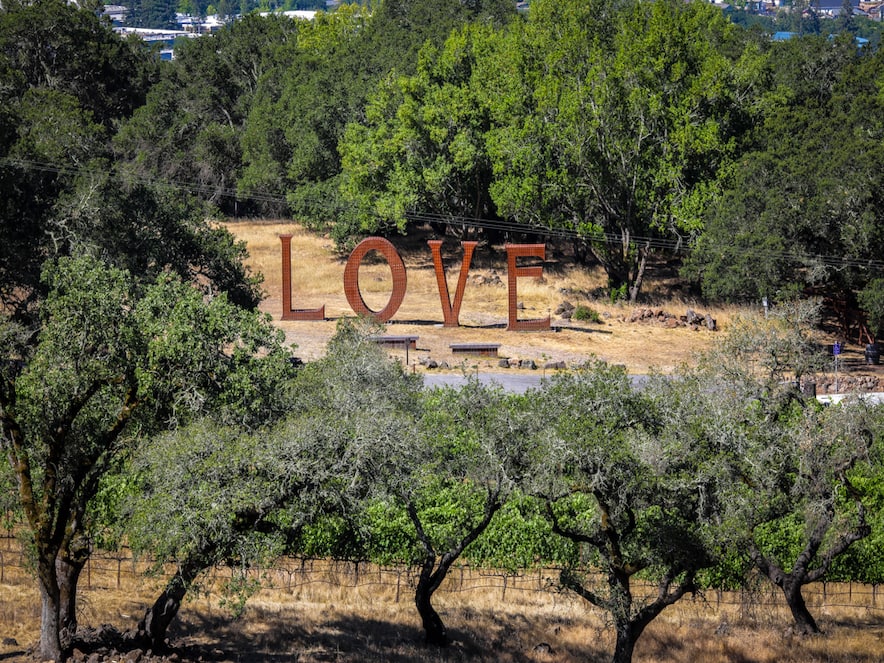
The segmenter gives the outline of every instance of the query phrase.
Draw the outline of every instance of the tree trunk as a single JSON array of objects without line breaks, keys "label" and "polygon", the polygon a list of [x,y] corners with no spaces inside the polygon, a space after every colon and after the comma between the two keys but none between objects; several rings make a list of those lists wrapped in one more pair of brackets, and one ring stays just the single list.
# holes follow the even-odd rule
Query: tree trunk
[{"label": "tree trunk", "polygon": [[429,584],[429,575],[425,581],[423,572],[415,591],[415,603],[419,614],[421,618],[427,644],[439,647],[447,647],[449,643],[447,630],[441,618],[431,604],[432,590]]},{"label": "tree trunk", "polygon": [[42,555],[38,561],[38,581],[41,599],[41,627],[39,647],[39,657],[44,661],[49,660],[58,662],[62,661],[62,650],[60,636],[60,597],[55,568],[55,560],[45,560]]},{"label": "tree trunk", "polygon": [[799,634],[806,635],[817,634],[821,631],[814,618],[807,607],[801,591],[802,585],[798,582],[794,580],[788,580],[783,583],[782,588],[785,598],[795,622],[796,630]]},{"label": "tree trunk", "polygon": [[189,587],[203,567],[198,564],[186,563],[180,566],[161,594],[147,611],[138,626],[136,638],[144,641],[154,651],[162,651],[165,647],[165,641],[168,628],[177,615],[182,601]]},{"label": "tree trunk", "polygon": [[66,648],[70,645],[78,629],[76,602],[78,581],[88,557],[72,560],[58,559],[56,563],[56,571],[59,594],[59,636],[62,646]]},{"label": "tree trunk", "polygon": [[629,287],[629,300],[630,304],[634,304],[636,302],[641,289],[646,268],[649,250],[648,245],[639,250],[640,257],[632,283]]},{"label": "tree trunk", "polygon": [[634,624],[628,622],[616,624],[616,640],[615,649],[612,660],[613,663],[631,663],[632,661],[635,645],[643,629],[637,629]]}]

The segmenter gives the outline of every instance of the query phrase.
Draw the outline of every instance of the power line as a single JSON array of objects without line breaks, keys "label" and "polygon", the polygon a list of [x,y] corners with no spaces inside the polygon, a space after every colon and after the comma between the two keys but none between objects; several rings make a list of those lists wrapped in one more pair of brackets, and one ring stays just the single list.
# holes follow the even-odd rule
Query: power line
[{"label": "power line", "polygon": [[[416,211],[408,211],[405,215],[408,220],[419,223],[428,223],[485,229],[507,233],[537,235],[545,237],[617,244],[623,242],[623,234],[614,232],[596,232],[589,234],[565,227],[554,228],[503,220]],[[178,179],[149,177],[126,172],[125,177],[140,184],[199,194],[208,198],[219,197],[284,206],[289,204],[285,196],[266,192],[252,191],[244,193],[234,188]],[[755,256],[807,265],[814,263],[836,269],[851,268],[884,271],[884,260],[861,259],[829,254],[811,254],[783,251],[752,249]],[[111,170],[73,166],[64,166],[46,162],[0,157],[0,164],[70,176],[90,174],[100,177],[111,175]],[[690,243],[681,237],[673,239],[656,236],[631,236],[628,241],[635,246],[665,251],[676,254],[690,252]],[[328,211],[341,211],[341,207],[328,206]]]}]

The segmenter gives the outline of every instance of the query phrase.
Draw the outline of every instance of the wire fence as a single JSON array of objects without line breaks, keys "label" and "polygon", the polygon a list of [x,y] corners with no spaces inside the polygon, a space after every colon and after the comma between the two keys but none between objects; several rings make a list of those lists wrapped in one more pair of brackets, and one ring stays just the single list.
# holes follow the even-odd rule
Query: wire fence
[{"label": "wire fence", "polygon": [[[267,566],[245,570],[247,578],[282,600],[287,596],[295,600],[325,601],[332,600],[411,601],[420,570],[406,566],[388,567],[362,562],[293,558],[282,558]],[[436,594],[440,600],[465,603],[479,596],[503,603],[536,604],[582,603],[572,594],[561,590],[558,582],[560,569],[544,568],[512,572],[461,565],[453,569]],[[78,582],[81,590],[129,590],[138,586],[146,598],[163,586],[173,575],[175,568],[171,565],[157,565],[153,560],[134,557],[129,549],[116,552],[95,552],[88,561]],[[868,622],[884,622],[884,593],[879,586],[859,583],[821,582],[805,586],[803,594],[810,610],[820,614],[835,613]],[[732,591],[710,589],[681,600],[682,606],[693,606],[696,610],[735,614],[743,618],[758,618],[762,613],[787,609],[782,592],[760,577],[756,587]],[[0,585],[35,585],[34,575],[27,556],[15,538],[0,536]],[[202,591],[220,591],[233,575],[229,567],[218,566],[208,570],[200,582]],[[656,594],[656,587],[649,583],[637,583],[632,592],[636,598]],[[589,580],[601,583],[605,579],[600,575]]]}]

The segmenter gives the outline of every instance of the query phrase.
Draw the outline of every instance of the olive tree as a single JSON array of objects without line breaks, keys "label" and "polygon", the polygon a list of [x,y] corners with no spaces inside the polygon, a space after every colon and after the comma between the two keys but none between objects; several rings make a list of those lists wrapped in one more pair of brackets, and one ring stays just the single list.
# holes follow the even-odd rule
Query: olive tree
[{"label": "olive tree", "polygon": [[[404,376],[400,367],[387,361],[365,336],[375,329],[368,323],[343,320],[329,344],[326,355],[274,383],[281,408],[252,401],[244,419],[220,421],[214,412],[193,424],[162,435],[139,446],[131,467],[137,478],[137,489],[126,506],[125,528],[137,552],[150,554],[160,564],[175,563],[176,571],[134,631],[126,635],[130,643],[162,650],[167,633],[187,593],[206,571],[221,563],[233,568],[229,590],[244,601],[257,584],[245,581],[249,567],[280,554],[311,554],[308,530],[324,519],[337,518],[353,521],[359,499],[367,490],[364,474],[365,453],[353,440],[379,440],[381,435],[399,431],[396,412],[410,412],[419,388],[416,378]],[[352,537],[352,541],[332,541],[330,547],[357,554],[359,533],[355,524],[342,533],[329,532],[328,537]]]},{"label": "olive tree", "polygon": [[127,271],[107,266],[93,257],[51,260],[43,270],[47,293],[39,308],[39,324],[26,327],[7,317],[0,318],[0,440],[16,478],[18,498],[26,523],[43,607],[39,656],[58,660],[76,632],[76,590],[78,577],[91,551],[89,506],[102,478],[126,456],[140,436],[166,427],[180,425],[202,411],[219,407],[237,419],[245,403],[263,394],[255,363],[286,356],[278,334],[265,317],[232,304],[224,293],[210,294],[170,274],[142,283]]},{"label": "olive tree", "polygon": [[135,457],[132,468],[138,478],[137,491],[128,502],[126,530],[137,553],[148,553],[159,564],[174,564],[176,570],[152,605],[148,608],[134,632],[125,635],[130,644],[160,651],[166,647],[165,637],[186,596],[206,571],[223,564],[232,572],[224,593],[238,609],[260,582],[249,576],[249,568],[284,554],[300,552],[297,546],[302,528],[322,513],[341,510],[335,483],[349,471],[348,458],[333,447],[338,437],[329,434],[329,426],[317,417],[297,415],[251,430],[239,426],[223,425],[207,417],[190,426],[170,432],[141,446]]},{"label": "olive tree", "polygon": [[706,480],[700,466],[706,455],[695,439],[672,433],[664,399],[655,398],[652,391],[636,392],[624,371],[596,361],[572,373],[556,375],[538,396],[537,410],[544,423],[544,470],[535,479],[533,491],[546,499],[553,531],[580,546],[582,564],[566,567],[561,574],[561,585],[609,614],[617,638],[612,659],[616,663],[631,662],[636,644],[645,628],[667,607],[698,588],[698,572],[716,563],[714,540],[715,522],[704,499]]},{"label": "olive tree", "polygon": [[465,549],[485,531],[495,514],[531,470],[535,440],[533,418],[521,398],[471,380],[464,387],[423,391],[419,377],[407,373],[400,364],[386,358],[361,325],[346,322],[330,345],[322,381],[312,398],[342,447],[339,453],[350,463],[338,482],[349,491],[346,502],[353,511],[352,520],[362,524],[362,551],[374,561],[407,563],[419,569],[414,601],[429,644],[442,647],[450,643],[447,630],[431,599]]},{"label": "olive tree", "polygon": [[876,498],[869,483],[854,479],[874,469],[872,448],[881,441],[881,408],[856,397],[839,404],[825,407],[813,397],[802,394],[791,381],[783,381],[781,371],[761,371],[730,350],[734,341],[752,339],[749,350],[762,356],[772,356],[771,348],[779,348],[779,369],[786,369],[783,358],[791,355],[799,368],[806,359],[797,348],[801,343],[795,328],[755,321],[749,330],[767,329],[767,344],[757,345],[759,336],[737,325],[727,344],[707,355],[694,371],[695,398],[704,412],[704,421],[694,424],[707,437],[719,440],[716,458],[719,478],[716,485],[730,548],[745,551],[756,569],[782,591],[800,634],[816,633],[820,631],[802,596],[803,586],[824,579],[835,561],[857,542],[871,534],[867,510]]}]

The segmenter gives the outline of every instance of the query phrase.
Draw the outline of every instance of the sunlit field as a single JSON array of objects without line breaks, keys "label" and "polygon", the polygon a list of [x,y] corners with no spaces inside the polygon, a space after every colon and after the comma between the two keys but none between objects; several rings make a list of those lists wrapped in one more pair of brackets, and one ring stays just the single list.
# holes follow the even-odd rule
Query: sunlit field
[{"label": "sunlit field", "polygon": [[[235,619],[217,590],[226,576],[223,570],[214,571],[203,583],[203,592],[190,596],[169,635],[178,655],[189,660],[339,662],[355,663],[390,661],[567,662],[608,660],[613,647],[613,634],[602,613],[577,598],[554,589],[555,571],[537,570],[515,577],[487,570],[455,569],[434,600],[452,635],[453,645],[442,652],[426,648],[412,599],[412,577],[407,570],[329,562],[281,560],[274,568],[253,572],[266,586],[250,599],[242,616]],[[635,662],[878,663],[884,651],[884,596],[869,586],[836,584],[810,586],[805,594],[825,633],[808,639],[791,634],[789,613],[779,596],[762,583],[757,592],[714,592],[681,601],[652,623],[637,645]],[[145,566],[128,558],[97,555],[81,581],[80,621],[83,626],[110,624],[120,629],[133,628],[165,580],[140,574]],[[0,660],[25,660],[27,646],[38,639],[39,599],[34,584],[17,562],[20,558],[4,541],[3,581],[0,585],[0,631],[5,639],[0,648]]]},{"label": "sunlit field", "polygon": [[[522,277],[518,281],[519,319],[551,317],[555,332],[510,332],[503,329],[507,321],[507,269],[504,248],[481,245],[475,251],[465,292],[458,328],[440,328],[443,319],[430,250],[423,238],[392,238],[407,267],[407,291],[401,307],[388,326],[389,335],[419,334],[419,351],[411,361],[427,355],[457,365],[448,348],[451,343],[483,341],[501,344],[500,356],[579,363],[593,356],[626,366],[631,372],[646,372],[654,368],[671,370],[715,342],[716,331],[628,322],[637,306],[611,302],[605,291],[605,278],[601,270],[580,268],[549,249],[542,279]],[[261,307],[273,316],[304,359],[320,357],[339,317],[354,315],[343,292],[343,276],[348,254],[335,251],[333,240],[312,234],[289,222],[231,222],[227,227],[248,246],[250,267],[264,276],[265,301]],[[721,330],[740,309],[704,307],[678,295],[671,273],[650,274],[640,306],[682,317],[688,309],[713,316]],[[314,308],[325,305],[327,322],[281,322],[281,234],[292,234],[293,307]],[[392,276],[388,265],[374,253],[367,255],[359,271],[360,290],[367,305],[375,311],[385,307],[392,290]],[[442,251],[450,293],[454,293],[460,269],[462,251],[458,242],[447,240]],[[602,322],[564,320],[556,314],[557,307],[565,301],[595,310]],[[496,367],[496,361],[479,360],[480,369]]]}]

